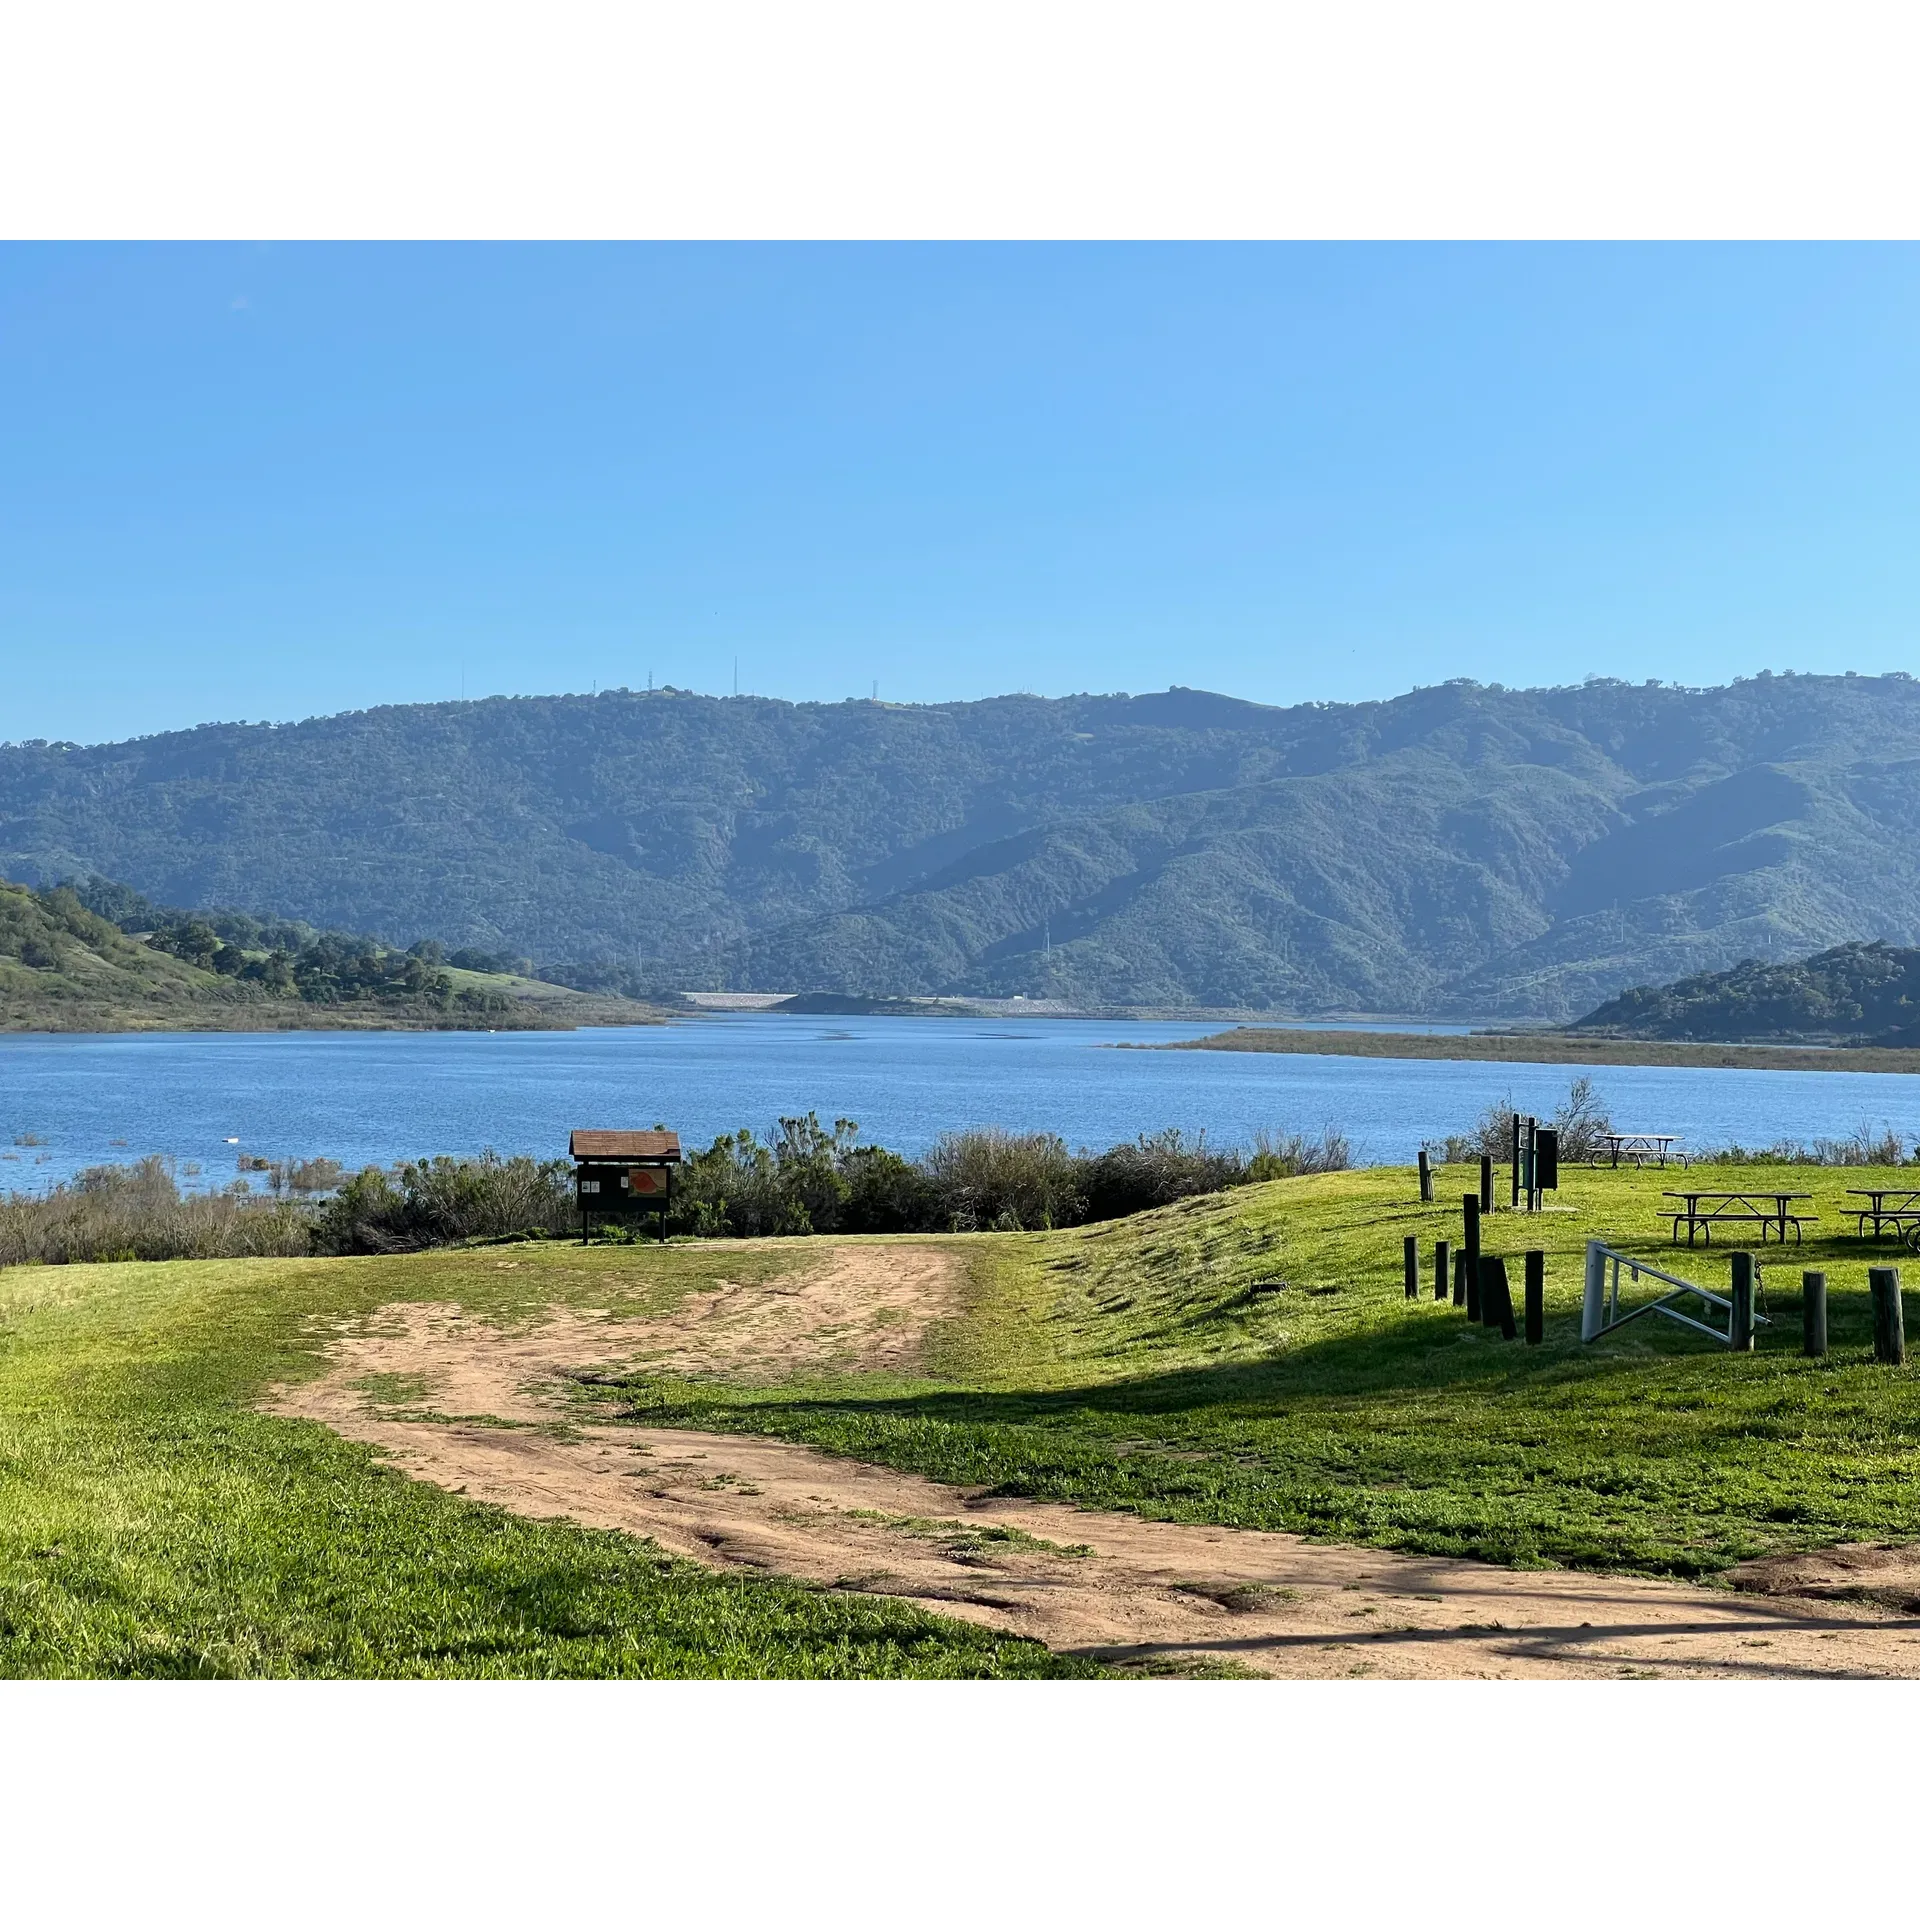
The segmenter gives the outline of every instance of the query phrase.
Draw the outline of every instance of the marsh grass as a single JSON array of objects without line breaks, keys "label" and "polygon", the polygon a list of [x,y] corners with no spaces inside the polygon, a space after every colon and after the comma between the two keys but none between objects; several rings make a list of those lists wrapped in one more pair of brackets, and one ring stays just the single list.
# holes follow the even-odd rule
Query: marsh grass
[{"label": "marsh grass", "polygon": [[309,1246],[308,1226],[298,1207],[258,1201],[240,1187],[217,1193],[182,1193],[171,1164],[161,1156],[149,1156],[129,1165],[94,1166],[43,1195],[0,1194],[0,1267],[131,1260],[171,1260],[305,1254]]}]

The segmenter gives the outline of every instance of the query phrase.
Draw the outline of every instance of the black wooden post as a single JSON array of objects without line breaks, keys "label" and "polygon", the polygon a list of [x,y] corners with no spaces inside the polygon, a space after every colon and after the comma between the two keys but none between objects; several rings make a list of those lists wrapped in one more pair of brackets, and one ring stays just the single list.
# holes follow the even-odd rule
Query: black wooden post
[{"label": "black wooden post", "polygon": [[1510,1170],[1510,1208],[1518,1210],[1521,1185],[1521,1164],[1523,1145],[1523,1118],[1516,1112],[1512,1119]]},{"label": "black wooden post", "polygon": [[1417,1300],[1419,1293],[1419,1252],[1417,1236],[1408,1235],[1404,1237],[1403,1249],[1405,1297],[1409,1300]]},{"label": "black wooden post", "polygon": [[1542,1344],[1544,1336],[1544,1250],[1534,1249],[1526,1251],[1524,1280],[1525,1296],[1525,1336],[1527,1344],[1536,1345]]},{"label": "black wooden post", "polygon": [[1433,1199],[1433,1186],[1431,1160],[1427,1149],[1421,1148],[1418,1154],[1419,1195],[1422,1203],[1431,1203]]},{"label": "black wooden post", "polygon": [[1464,1302],[1468,1319],[1475,1323],[1482,1318],[1479,1270],[1481,1211],[1477,1198],[1470,1193],[1463,1196],[1463,1245],[1459,1260],[1464,1267],[1465,1297]]},{"label": "black wooden post", "polygon": [[1501,1256],[1482,1256],[1480,1263],[1482,1318],[1486,1325],[1499,1328],[1504,1340],[1513,1340],[1516,1336],[1515,1320],[1504,1260]]},{"label": "black wooden post", "polygon": [[1479,1204],[1481,1213],[1491,1213],[1494,1209],[1494,1193],[1492,1159],[1490,1155],[1484,1153],[1480,1158],[1480,1189]]},{"label": "black wooden post", "polygon": [[1824,1357],[1828,1350],[1827,1317],[1827,1279],[1824,1271],[1803,1271],[1802,1309],[1803,1329],[1803,1354],[1812,1357]]},{"label": "black wooden post", "polygon": [[1900,1289],[1900,1273],[1898,1267],[1873,1267],[1868,1274],[1873,1306],[1875,1359],[1892,1364],[1903,1364],[1905,1357],[1903,1306]]},{"label": "black wooden post", "polygon": [[1752,1349],[1753,1307],[1755,1259],[1751,1251],[1738,1251],[1731,1255],[1730,1349],[1735,1352],[1746,1352]]},{"label": "black wooden post", "polygon": [[1434,1268],[1434,1299],[1445,1304],[1449,1296],[1449,1261],[1450,1245],[1446,1240],[1438,1240],[1435,1245]]}]

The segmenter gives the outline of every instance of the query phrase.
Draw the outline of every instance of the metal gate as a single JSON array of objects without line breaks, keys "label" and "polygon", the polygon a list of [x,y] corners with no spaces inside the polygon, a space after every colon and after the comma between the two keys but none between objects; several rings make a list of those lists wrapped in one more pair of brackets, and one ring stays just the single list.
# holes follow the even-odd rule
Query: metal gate
[{"label": "metal gate", "polygon": [[[1613,1250],[1594,1239],[1587,1243],[1581,1339],[1588,1344],[1645,1314],[1659,1314],[1732,1349],[1744,1350],[1750,1344],[1753,1326],[1770,1324],[1767,1314],[1755,1310],[1755,1300],[1765,1304],[1758,1263],[1751,1264],[1754,1292],[1745,1296],[1737,1283],[1729,1295],[1722,1295]],[[1619,1298],[1622,1273],[1656,1283],[1669,1291],[1622,1313]],[[1725,1315],[1725,1328],[1714,1324],[1714,1315]]]}]

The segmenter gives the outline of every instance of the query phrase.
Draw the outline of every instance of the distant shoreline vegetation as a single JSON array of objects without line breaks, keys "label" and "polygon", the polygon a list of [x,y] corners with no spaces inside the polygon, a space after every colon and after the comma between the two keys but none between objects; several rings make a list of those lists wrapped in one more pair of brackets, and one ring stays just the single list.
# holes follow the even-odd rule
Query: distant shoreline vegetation
[{"label": "distant shoreline vegetation", "polygon": [[0,1028],[11,1031],[246,1030],[329,1027],[512,1028],[644,1023],[665,1018],[659,1008],[583,995],[517,974],[514,957],[466,948],[449,954],[433,940],[400,951],[368,937],[227,911],[191,911],[162,907],[111,881],[95,878],[36,891],[0,882]]},{"label": "distant shoreline vegetation", "polygon": [[1111,1044],[1157,1050],[1225,1051],[1447,1061],[1486,1061],[1556,1065],[1668,1066],[1834,1072],[1920,1073],[1920,1048],[1900,1049],[1647,1041],[1582,1036],[1557,1029],[1528,1033],[1448,1035],[1347,1030],[1335,1031],[1268,1027],[1238,1027],[1225,1032],[1175,1042]]}]

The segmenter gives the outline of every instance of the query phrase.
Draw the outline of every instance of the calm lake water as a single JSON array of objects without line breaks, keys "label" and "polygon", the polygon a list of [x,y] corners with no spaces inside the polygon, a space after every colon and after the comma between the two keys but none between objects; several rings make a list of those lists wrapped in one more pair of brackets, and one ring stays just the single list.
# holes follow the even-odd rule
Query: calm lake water
[{"label": "calm lake water", "polygon": [[[37,1188],[87,1165],[158,1152],[200,1167],[202,1182],[231,1180],[239,1151],[273,1157],[330,1155],[352,1165],[484,1148],[559,1156],[572,1126],[675,1126],[690,1143],[806,1110],[856,1119],[866,1140],[915,1152],[948,1128],[985,1124],[1060,1131],[1074,1145],[1099,1146],[1171,1125],[1242,1144],[1258,1129],[1341,1127],[1362,1160],[1408,1162],[1422,1140],[1461,1130],[1499,1094],[1544,1115],[1567,1090],[1568,1067],[1225,1053],[1159,1053],[1118,1048],[1219,1030],[1215,1024],[1016,1019],[826,1018],[765,1014],[711,1017],[666,1027],[530,1033],[317,1033],[0,1036],[0,1187]],[[1691,1145],[1844,1135],[1864,1123],[1920,1137],[1920,1078],[1880,1074],[1602,1067],[1593,1076],[1618,1125],[1680,1133]]]}]

